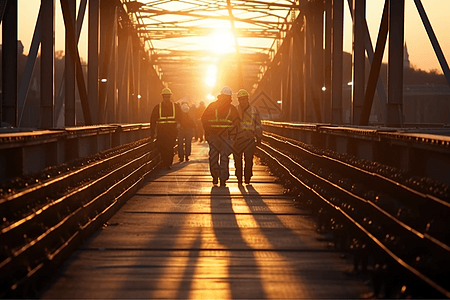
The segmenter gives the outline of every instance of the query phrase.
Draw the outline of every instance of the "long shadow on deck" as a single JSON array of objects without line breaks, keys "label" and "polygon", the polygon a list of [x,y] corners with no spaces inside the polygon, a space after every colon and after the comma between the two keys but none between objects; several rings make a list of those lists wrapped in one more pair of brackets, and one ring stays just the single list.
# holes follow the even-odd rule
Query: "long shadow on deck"
[{"label": "long shadow on deck", "polygon": [[[228,188],[218,187],[211,188],[211,216],[213,229],[217,240],[225,249],[229,251],[228,280],[230,290],[231,298],[235,299],[240,298],[255,298],[262,299],[266,298],[262,284],[257,262],[251,247],[246,242],[243,237],[234,213],[233,212],[231,195]],[[230,212],[224,216],[223,211]]]}]

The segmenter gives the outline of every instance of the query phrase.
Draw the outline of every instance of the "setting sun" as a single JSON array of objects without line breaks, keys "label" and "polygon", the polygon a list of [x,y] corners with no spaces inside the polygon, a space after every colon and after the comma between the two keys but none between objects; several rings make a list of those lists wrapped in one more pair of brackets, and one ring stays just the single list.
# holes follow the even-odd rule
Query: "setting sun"
[{"label": "setting sun", "polygon": [[235,51],[235,43],[234,36],[230,30],[228,29],[220,29],[209,35],[208,39],[210,43],[209,46],[211,51],[221,54],[230,53]]},{"label": "setting sun", "polygon": [[212,87],[216,84],[217,68],[215,65],[209,65],[207,69],[206,76],[206,82],[207,86]]}]

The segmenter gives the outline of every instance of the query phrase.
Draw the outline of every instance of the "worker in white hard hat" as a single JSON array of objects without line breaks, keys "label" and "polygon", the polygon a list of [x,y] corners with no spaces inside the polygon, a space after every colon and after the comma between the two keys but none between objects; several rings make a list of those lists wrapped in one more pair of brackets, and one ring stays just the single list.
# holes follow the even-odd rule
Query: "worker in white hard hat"
[{"label": "worker in white hard hat", "polygon": [[213,178],[213,184],[216,185],[220,181],[220,187],[226,187],[226,182],[229,178],[229,156],[232,152],[232,148],[239,124],[239,118],[237,110],[231,103],[232,101],[232,90],[227,86],[222,89],[215,102],[213,102],[207,106],[201,118],[205,133],[205,137],[209,144],[209,155],[210,171]]},{"label": "worker in white hard hat", "polygon": [[171,169],[174,153],[174,147],[176,143],[178,131],[177,124],[181,115],[181,109],[179,104],[171,102],[172,92],[169,88],[164,88],[161,93],[162,98],[163,100],[153,108],[150,121],[151,127],[151,140],[156,137],[155,146],[159,149],[163,166],[167,169]]},{"label": "worker in white hard hat", "polygon": [[[240,89],[237,94],[237,97],[239,104],[237,108],[240,120],[240,125],[234,146],[233,158],[235,163],[235,174],[240,186],[242,183],[242,176],[244,175],[245,184],[249,184],[253,173],[252,169],[253,165],[253,156],[257,145],[261,144],[262,130],[259,110],[255,107],[250,105],[249,100],[249,93],[244,89]],[[243,170],[243,163],[242,159],[244,156],[244,173]]]},{"label": "worker in white hard hat", "polygon": [[181,111],[180,124],[178,132],[178,152],[179,162],[188,161],[191,154],[191,146],[192,140],[196,126],[194,118],[190,112],[191,108],[187,102],[183,102],[181,105]]}]

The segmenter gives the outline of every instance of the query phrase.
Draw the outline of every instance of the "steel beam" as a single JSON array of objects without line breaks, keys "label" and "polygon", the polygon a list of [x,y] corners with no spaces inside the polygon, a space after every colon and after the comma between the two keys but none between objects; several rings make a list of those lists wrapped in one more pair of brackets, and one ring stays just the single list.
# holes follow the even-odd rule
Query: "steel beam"
[{"label": "steel beam", "polygon": [[131,54],[129,45],[130,41],[128,31],[129,30],[121,28],[123,29],[119,29],[119,43],[118,48],[120,60],[117,61],[119,65],[119,73],[120,75],[118,83],[118,103],[117,120],[121,123],[127,123],[129,114],[129,58]]},{"label": "steel beam", "polygon": [[32,40],[27,59],[25,67],[20,84],[18,94],[18,108],[20,112],[19,115],[18,126],[20,127],[28,93],[30,85],[31,78],[35,65],[41,39],[41,27],[40,23],[41,17],[41,8],[39,11],[33,35]]},{"label": "steel beam", "polygon": [[[365,19],[365,26],[364,30],[365,32],[365,36],[364,41],[367,55],[370,63],[374,62],[373,61],[374,52],[368,28],[367,22]],[[386,92],[382,81],[381,78],[378,78],[377,86],[376,88],[378,97],[380,104],[380,105],[383,109],[383,114],[385,114],[386,100]],[[353,4],[352,0],[348,0],[348,3],[352,18],[353,18]]]},{"label": "steel beam", "polygon": [[75,34],[75,26],[70,17],[69,8],[69,0],[61,0],[61,6],[63,14],[64,22],[67,29],[68,27],[67,33],[69,34],[66,38],[66,42],[69,46],[69,54],[74,61],[75,65],[75,72],[77,85],[82,107],[85,125],[92,125],[91,115],[87,95],[86,87],[79,53],[77,44],[77,40]]},{"label": "steel beam", "polygon": [[342,76],[343,64],[343,30],[344,0],[333,0],[332,9],[332,17],[333,21],[332,32],[332,93],[331,99],[332,103],[332,108],[331,123],[336,124],[342,124],[342,88],[343,80]]},{"label": "steel beam", "polygon": [[54,65],[55,47],[54,43],[55,37],[55,0],[41,0],[41,11],[42,15],[41,22],[41,72],[40,85],[41,119],[40,123],[42,128],[50,129],[54,127],[54,99],[55,95],[54,80]]},{"label": "steel beam", "polygon": [[352,83],[353,81],[352,90],[352,114],[351,124],[358,124],[361,117],[361,113],[364,100],[365,82],[365,47],[364,42],[365,34],[364,30],[365,26],[366,0],[353,0],[353,44],[352,67]]},{"label": "steel beam", "polygon": [[388,82],[388,96],[386,122],[386,126],[395,127],[403,126],[403,70],[404,24],[404,0],[390,0],[389,19],[389,33]]},{"label": "steel beam", "polygon": [[92,115],[92,119],[94,124],[98,124],[101,119],[101,111],[99,108],[99,10],[100,12],[99,0],[89,0],[88,31],[88,100]]},{"label": "steel beam", "polygon": [[384,8],[381,22],[378,35],[376,48],[373,60],[372,62],[366,90],[364,102],[361,114],[360,125],[368,125],[375,92],[376,88],[379,78],[379,74],[382,63],[382,60],[386,43],[388,31],[388,20],[389,4],[389,0],[386,0]]},{"label": "steel beam", "polygon": [[450,85],[450,72],[448,64],[443,53],[436,36],[422,4],[421,0],[414,0],[416,6],[421,18],[430,40],[443,72],[449,85]]},{"label": "steel beam", "polygon": [[1,123],[4,122],[11,126],[18,127],[18,121],[17,97],[18,83],[17,74],[18,40],[18,11],[17,0],[9,0],[6,4],[3,17],[2,36],[2,98],[0,117],[0,127],[2,127]]},{"label": "steel beam", "polygon": [[0,25],[2,22],[3,18],[7,2],[7,0],[0,0]]},{"label": "steel beam", "polygon": [[[64,98],[65,106],[65,126],[76,126],[76,114],[75,103],[76,97],[75,77],[76,79],[75,70],[75,58],[70,55],[66,55],[65,58],[64,88],[65,100]],[[76,15],[76,1],[71,1],[68,6],[69,10],[70,20],[75,25]],[[72,35],[76,36],[76,32],[69,33],[69,29],[66,25],[65,32],[66,36],[65,51],[66,54],[70,53],[71,50],[68,41],[67,43],[67,38]],[[75,30],[75,27],[70,29]]]},{"label": "steel beam", "polygon": [[331,72],[332,46],[331,42],[332,18],[331,12],[332,6],[331,0],[324,2],[325,20],[324,40],[325,44],[324,57],[324,84],[325,90],[323,91],[324,97],[324,112],[323,121],[327,123],[331,123],[331,76],[332,76]]}]

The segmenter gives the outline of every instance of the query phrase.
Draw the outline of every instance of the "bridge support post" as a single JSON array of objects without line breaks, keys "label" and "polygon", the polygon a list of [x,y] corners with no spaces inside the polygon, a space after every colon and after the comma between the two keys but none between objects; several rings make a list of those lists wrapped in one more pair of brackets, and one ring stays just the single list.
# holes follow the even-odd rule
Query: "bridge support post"
[{"label": "bridge support post", "polygon": [[17,0],[7,0],[3,18],[3,20],[0,19],[3,26],[2,31],[3,46],[2,47],[2,96],[0,108],[0,128],[2,122],[5,122],[12,126],[17,127],[18,123],[17,93],[18,89],[17,73],[18,41],[18,13]]},{"label": "bridge support post", "polygon": [[352,98],[352,124],[359,124],[364,101],[365,87],[365,46],[364,42],[365,26],[366,0],[353,0],[353,51],[352,60],[353,66],[352,71],[352,80],[353,84],[352,87],[353,91]]},{"label": "bridge support post", "polygon": [[[76,97],[75,80],[75,57],[70,55],[65,55],[65,78],[64,76],[65,84],[64,88],[65,92],[65,115],[64,113],[65,126],[76,126],[76,108],[75,101]],[[70,17],[72,23],[75,24],[76,18],[76,1],[68,1],[69,5]],[[65,53],[67,54],[71,51],[70,48],[69,43],[65,42]],[[72,35],[69,33],[69,28],[70,27],[66,26],[66,40]],[[76,27],[72,27],[73,31],[73,35],[76,36]]]},{"label": "bridge support post", "polygon": [[324,2],[325,20],[325,28],[324,32],[325,36],[324,39],[325,43],[324,58],[324,84],[325,90],[323,91],[324,97],[324,112],[323,121],[330,124],[331,118],[331,66],[331,62],[332,48],[331,41],[332,19],[331,11],[332,9],[332,4],[331,0]]},{"label": "bridge support post", "polygon": [[333,21],[332,38],[332,81],[331,102],[332,100],[331,109],[331,122],[334,124],[342,124],[342,88],[343,80],[342,76],[343,60],[343,22],[344,4],[344,0],[333,0],[332,7],[332,17]]},{"label": "bridge support post", "polygon": [[91,108],[92,118],[94,124],[99,124],[102,118],[101,114],[103,114],[99,108],[99,60],[98,62],[99,54],[99,8],[99,0],[89,0],[89,10],[88,23],[89,27],[88,34],[88,101]]},{"label": "bridge support post", "polygon": [[404,28],[404,0],[397,0],[393,1],[390,1],[389,14],[389,26],[388,75],[388,95],[386,119],[386,126],[395,127],[401,127],[403,124],[403,64]]},{"label": "bridge support post", "polygon": [[41,26],[41,82],[40,87],[41,119],[40,123],[42,128],[50,129],[54,127],[54,95],[55,97],[54,88],[54,64],[55,48],[54,44],[55,32],[55,0],[41,0],[41,9],[42,13]]}]

